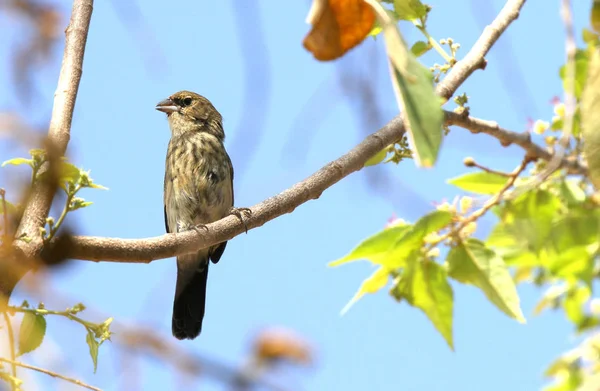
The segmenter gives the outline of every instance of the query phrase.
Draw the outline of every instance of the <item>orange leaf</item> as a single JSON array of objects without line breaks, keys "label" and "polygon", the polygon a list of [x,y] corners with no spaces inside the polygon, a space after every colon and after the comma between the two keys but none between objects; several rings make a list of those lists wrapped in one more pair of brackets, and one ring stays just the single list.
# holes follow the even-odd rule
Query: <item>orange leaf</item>
[{"label": "orange leaf", "polygon": [[303,42],[304,47],[313,54],[316,59],[323,61],[333,60],[340,57],[349,50],[361,43],[371,30],[375,21],[375,14],[371,6],[362,0],[314,0],[313,8],[315,13],[312,18],[313,27]]}]

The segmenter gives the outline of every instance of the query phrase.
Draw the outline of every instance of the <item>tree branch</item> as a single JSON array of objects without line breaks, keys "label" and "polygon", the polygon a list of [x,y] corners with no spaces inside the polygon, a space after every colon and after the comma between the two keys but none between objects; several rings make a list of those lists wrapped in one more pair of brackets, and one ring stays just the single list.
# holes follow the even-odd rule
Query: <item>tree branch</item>
[{"label": "tree branch", "polygon": [[437,86],[436,93],[446,100],[450,99],[456,91],[473,72],[478,69],[485,69],[487,63],[485,59],[485,56],[511,23],[518,18],[521,9],[527,0],[508,0],[493,22],[486,27],[467,55],[453,66],[452,70]]},{"label": "tree branch", "polygon": [[[65,256],[69,258],[99,261],[132,262],[148,262],[177,255],[194,252],[232,238],[245,231],[244,226],[236,216],[229,216],[207,225],[208,230],[193,230],[176,234],[169,234],[147,239],[126,239],[76,236],[72,237],[70,245],[66,250]],[[291,212],[300,205],[310,200],[319,198],[322,192],[353,172],[360,170],[368,159],[402,136],[405,128],[398,116],[377,132],[369,136],[357,146],[338,159],[326,165],[311,176],[279,194],[269,198],[251,208],[253,216],[244,218],[248,229],[256,228],[277,217]]]},{"label": "tree branch", "polygon": [[[196,230],[144,239],[130,239],[78,236],[72,237],[70,245],[66,250],[65,256],[73,259],[136,263],[146,263],[156,260],[194,252],[232,238],[244,232],[244,226],[235,216],[228,216],[218,221],[207,225],[208,230]],[[256,228],[277,217],[291,212],[300,205],[310,200],[319,198],[322,192],[353,172],[360,170],[368,159],[387,146],[402,138],[405,132],[401,117],[397,116],[381,129],[371,135],[346,154],[325,166],[309,177],[283,192],[252,207],[252,216],[245,219],[248,229]],[[458,62],[444,80],[438,85],[437,93],[449,99],[467,77],[485,63],[484,56],[512,21],[516,19],[526,0],[509,0],[494,21],[486,29],[464,59]],[[548,157],[540,148],[539,157]],[[516,144],[519,137],[511,137]]]},{"label": "tree branch", "polygon": [[4,362],[13,365],[43,373],[53,377],[58,378],[85,388],[96,391],[102,391],[101,389],[87,384],[79,380],[72,378],[67,377],[56,372],[45,369],[27,364],[17,361],[7,359],[0,357],[0,362]]},{"label": "tree branch", "polygon": [[[54,104],[46,144],[49,160],[40,169],[39,174],[50,171],[51,163],[59,160],[65,153],[70,139],[70,131],[75,102],[82,73],[82,67],[89,26],[93,7],[93,0],[74,0],[71,18],[66,31],[66,41],[62,64],[54,100]],[[16,253],[18,262],[37,258],[41,253],[43,246],[40,228],[44,226],[47,217],[56,191],[56,184],[49,180],[36,180],[32,185],[17,232],[16,237],[28,236],[31,241],[15,240],[13,246]],[[0,291],[9,295],[16,281],[5,281],[0,278]]]},{"label": "tree branch", "polygon": [[[525,132],[519,133],[501,128],[497,122],[483,120],[459,114],[449,111],[445,111],[445,125],[455,125],[466,129],[474,133],[485,133],[499,140],[502,146],[508,147],[512,144],[516,144],[525,150],[530,157],[551,161],[555,156],[555,154],[532,142],[530,132]],[[585,175],[587,172],[587,167],[576,160],[564,158],[558,162],[559,167],[566,167],[571,174],[580,174]]]}]

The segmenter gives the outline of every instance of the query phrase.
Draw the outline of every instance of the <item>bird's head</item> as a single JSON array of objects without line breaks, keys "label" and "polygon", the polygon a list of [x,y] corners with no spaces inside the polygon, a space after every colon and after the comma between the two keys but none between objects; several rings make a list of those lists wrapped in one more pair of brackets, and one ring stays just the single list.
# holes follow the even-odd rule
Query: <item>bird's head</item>
[{"label": "bird's head", "polygon": [[168,118],[171,131],[174,136],[183,134],[189,132],[206,132],[211,134],[224,141],[225,136],[222,124],[222,116],[216,109],[208,99],[196,93],[188,91],[179,91],[156,105],[156,110],[166,113]]}]

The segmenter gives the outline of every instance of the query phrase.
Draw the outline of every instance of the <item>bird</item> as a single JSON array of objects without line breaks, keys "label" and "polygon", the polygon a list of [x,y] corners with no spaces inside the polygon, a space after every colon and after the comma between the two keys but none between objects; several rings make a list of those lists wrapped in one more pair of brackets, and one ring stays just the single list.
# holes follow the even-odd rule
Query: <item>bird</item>
[{"label": "bird", "polygon": [[[196,93],[183,90],[156,104],[156,110],[166,113],[171,133],[166,155],[164,185],[164,212],[166,233],[176,233],[199,228],[207,229],[206,224],[216,221],[231,214],[238,216],[246,226],[244,216],[252,212],[247,208],[235,208],[233,184],[234,171],[231,160],[224,146],[225,135],[222,116],[208,99]],[[205,309],[208,272],[210,261],[215,264],[219,262],[227,245],[227,240],[194,253],[177,256],[177,276],[172,315],[172,335],[178,339],[195,339],[201,332]]]}]

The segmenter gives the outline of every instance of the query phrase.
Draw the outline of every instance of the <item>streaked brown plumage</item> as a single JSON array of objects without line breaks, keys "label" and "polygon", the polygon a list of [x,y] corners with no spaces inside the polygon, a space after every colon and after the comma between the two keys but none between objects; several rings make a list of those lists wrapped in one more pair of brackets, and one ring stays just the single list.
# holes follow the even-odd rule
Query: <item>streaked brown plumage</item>
[{"label": "streaked brown plumage", "polygon": [[[172,135],[168,146],[164,184],[164,207],[166,230],[171,233],[193,229],[218,220],[235,211],[233,188],[233,169],[231,161],[224,147],[224,134],[221,116],[208,99],[195,93],[187,91],[180,91],[158,104],[156,109],[166,113]],[[173,335],[179,339],[193,339],[200,334],[205,310],[205,299],[209,260],[216,264],[224,252],[227,241],[195,253],[177,256],[177,282],[173,308],[172,327]]]}]

